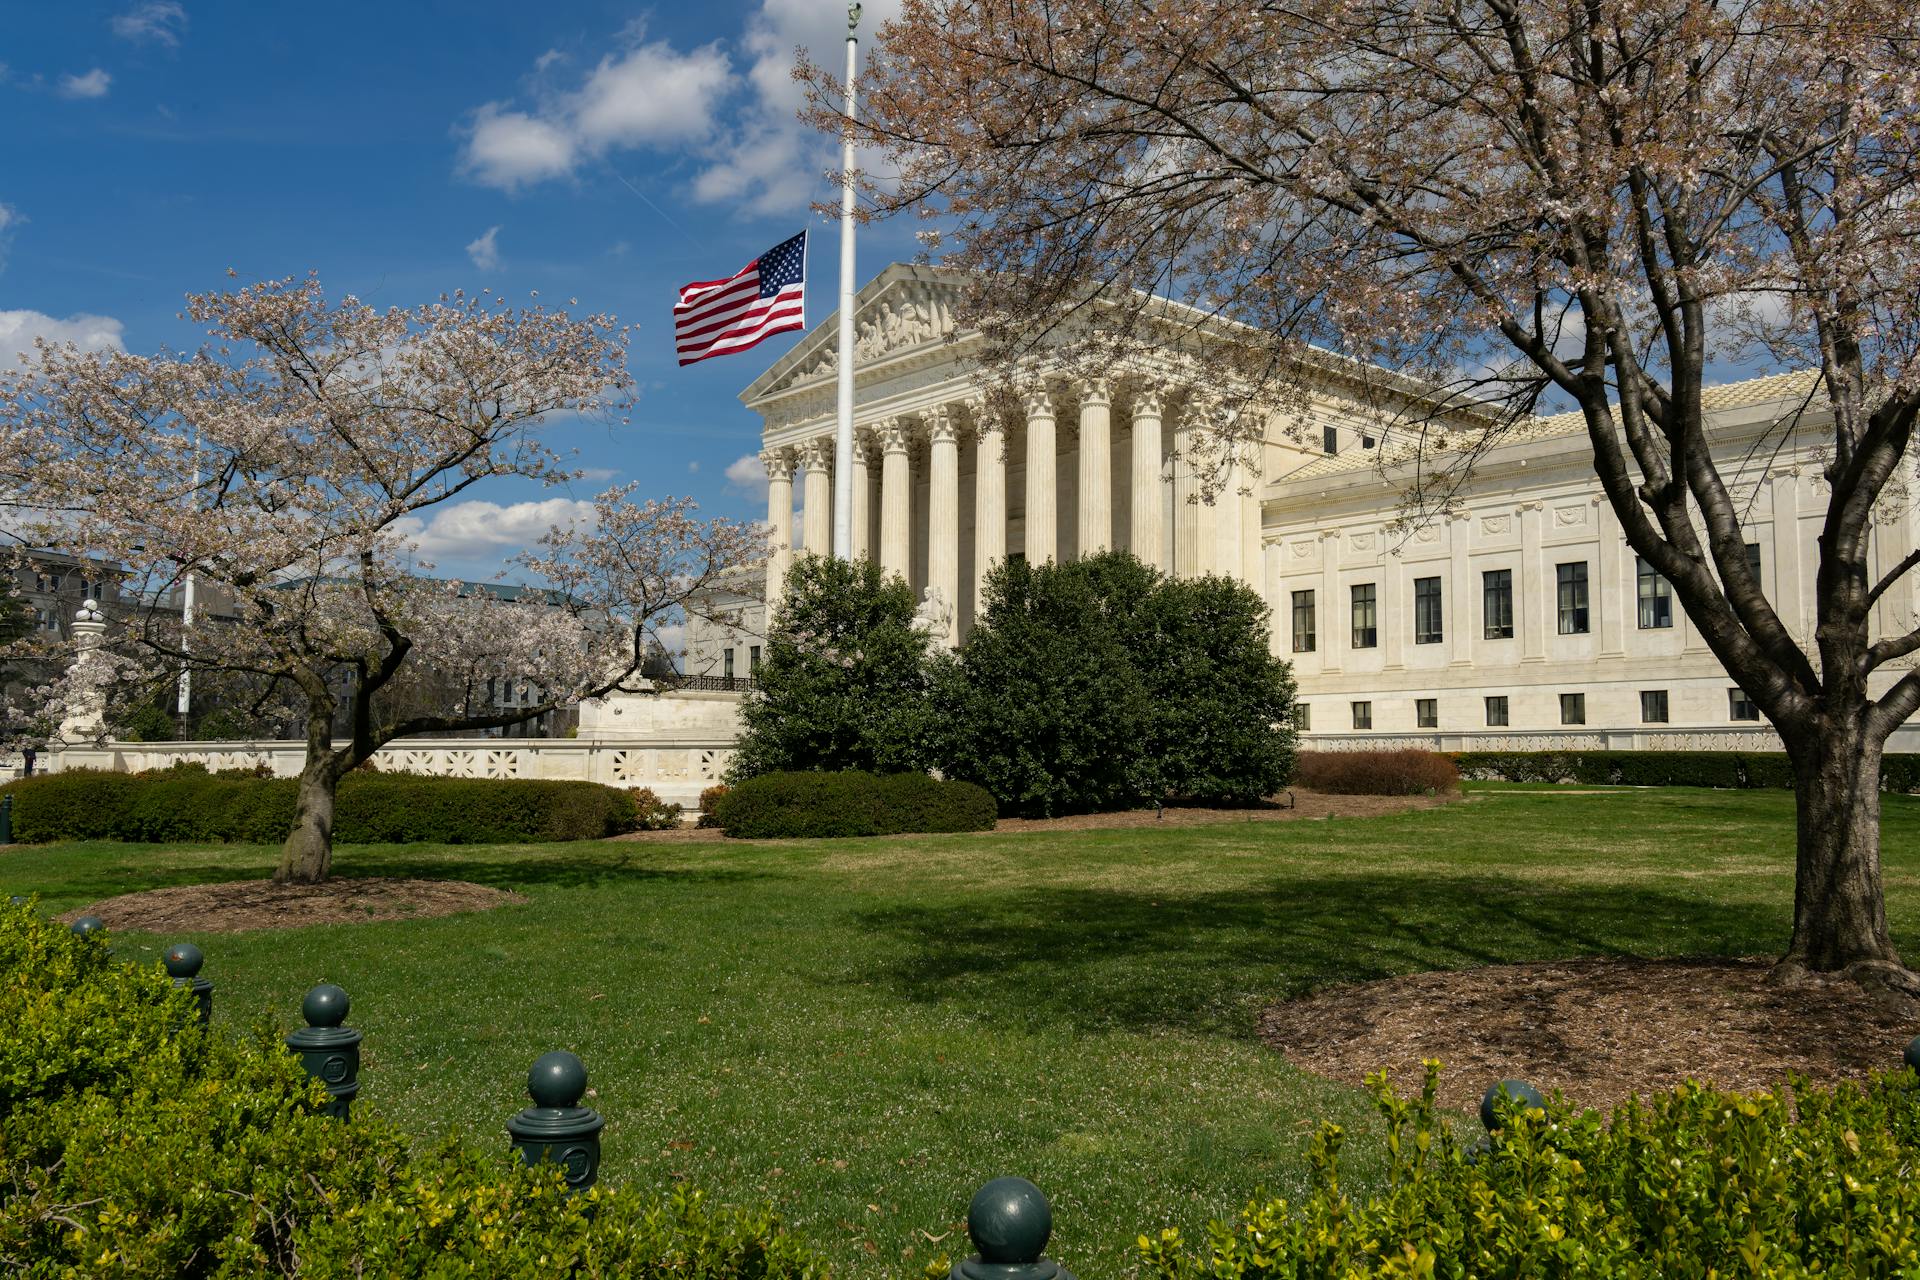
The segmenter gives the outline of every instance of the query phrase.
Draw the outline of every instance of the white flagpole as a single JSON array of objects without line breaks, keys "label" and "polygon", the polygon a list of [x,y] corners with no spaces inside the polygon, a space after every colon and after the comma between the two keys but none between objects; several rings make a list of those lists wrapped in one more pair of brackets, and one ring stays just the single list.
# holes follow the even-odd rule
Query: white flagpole
[{"label": "white flagpole", "polygon": [[857,70],[857,26],[862,6],[857,2],[848,6],[846,97],[846,126],[843,132],[843,175],[839,314],[838,409],[835,441],[832,540],[834,557],[849,560],[852,554],[852,456],[853,452],[855,292],[855,205],[853,124],[857,116],[855,81]]}]

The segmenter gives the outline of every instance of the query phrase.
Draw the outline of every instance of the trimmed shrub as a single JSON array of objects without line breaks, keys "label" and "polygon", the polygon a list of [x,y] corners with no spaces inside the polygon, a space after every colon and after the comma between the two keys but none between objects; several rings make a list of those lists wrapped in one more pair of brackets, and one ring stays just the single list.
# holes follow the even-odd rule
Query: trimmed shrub
[{"label": "trimmed shrub", "polygon": [[1303,786],[1329,794],[1404,796],[1435,794],[1459,789],[1460,773],[1446,755],[1429,751],[1409,749],[1376,751],[1301,751],[1296,758],[1296,780]]},{"label": "trimmed shrub", "polygon": [[1920,1084],[1910,1070],[1876,1077],[1866,1084],[1744,1095],[1687,1084],[1612,1112],[1575,1114],[1556,1100],[1543,1111],[1505,1108],[1500,1139],[1483,1152],[1438,1116],[1434,1101],[1435,1063],[1421,1098],[1404,1102],[1378,1077],[1371,1081],[1388,1134],[1384,1191],[1361,1203],[1340,1181],[1341,1129],[1325,1125],[1310,1145],[1311,1185],[1296,1204],[1262,1196],[1250,1202],[1235,1223],[1211,1223],[1204,1240],[1189,1241],[1177,1228],[1139,1238],[1145,1274],[1165,1280],[1304,1280],[1430,1276],[1532,1277],[1903,1276],[1920,1270],[1920,1182],[1910,1175],[1920,1151]]},{"label": "trimmed shrub", "polygon": [[115,963],[98,940],[82,940],[23,906],[0,906],[0,1178],[8,1189],[0,1223],[0,1273],[39,1276],[495,1276],[521,1280],[618,1275],[657,1280],[693,1276],[788,1280],[825,1276],[823,1263],[768,1213],[714,1207],[697,1191],[678,1189],[662,1200],[629,1188],[597,1188],[580,1199],[566,1197],[557,1168],[527,1169],[503,1149],[483,1155],[451,1142],[421,1149],[363,1102],[348,1125],[317,1112],[326,1095],[267,1029],[243,1040],[197,1025],[187,992],[173,987],[159,966]]},{"label": "trimmed shrub", "polygon": [[730,789],[725,783],[707,787],[701,792],[698,803],[700,814],[696,825],[701,828],[713,828],[721,826],[716,811],[720,801],[729,793]]},{"label": "trimmed shrub", "polygon": [[[1451,756],[1463,777],[1475,780],[1650,786],[1689,786],[1728,789],[1794,788],[1792,765],[1784,752],[1636,751],[1462,752]],[[1920,755],[1908,753],[1884,756],[1881,790],[1907,794],[1920,790]]]},{"label": "trimmed shrub", "polygon": [[628,793],[635,806],[635,815],[631,829],[641,831],[676,829],[680,826],[684,805],[662,801],[652,788],[628,788]]},{"label": "trimmed shrub", "polygon": [[[211,777],[203,767],[134,775],[77,770],[19,780],[0,789],[14,797],[14,835],[23,844],[67,840],[278,843],[286,838],[294,823],[296,784],[292,779]],[[594,783],[550,780],[434,778],[400,774],[366,774],[355,771],[339,784],[333,839],[343,844],[432,842],[450,844],[544,842],[602,838],[633,829],[639,809],[629,793]]]},{"label": "trimmed shrub", "polygon": [[738,838],[816,838],[990,830],[996,822],[996,805],[990,793],[970,783],[937,780],[923,774],[874,775],[858,771],[837,772],[793,772],[762,775],[736,785],[715,804],[715,818],[728,836]]}]

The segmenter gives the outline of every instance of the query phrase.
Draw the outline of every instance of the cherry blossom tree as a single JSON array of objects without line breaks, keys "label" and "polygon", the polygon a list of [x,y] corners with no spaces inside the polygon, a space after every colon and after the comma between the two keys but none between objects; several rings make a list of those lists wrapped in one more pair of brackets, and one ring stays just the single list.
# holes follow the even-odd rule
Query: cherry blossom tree
[{"label": "cherry blossom tree", "polygon": [[[1868,570],[1873,523],[1902,501],[1920,387],[1920,201],[1914,197],[1920,114],[1920,22],[1912,5],[1884,0],[1334,0],[1178,5],[1118,0],[907,0],[866,69],[860,141],[884,151],[898,180],[868,187],[870,213],[918,212],[949,232],[947,263],[973,272],[968,308],[996,366],[1175,349],[1229,415],[1214,435],[1307,424],[1306,393],[1328,358],[1381,366],[1376,404],[1416,451],[1415,511],[1445,505],[1483,454],[1544,400],[1582,414],[1597,476],[1632,548],[1669,581],[1711,650],[1777,726],[1794,766],[1799,813],[1793,929],[1779,975],[1825,970],[1917,992],[1887,933],[1880,865],[1878,775],[1887,736],[1920,708],[1920,628],[1873,634],[1874,605],[1896,589],[1909,601],[1917,551],[1877,578]],[[1714,449],[1701,397],[1715,371],[1744,365],[1817,371],[1801,423],[1824,423],[1826,491],[1812,627],[1801,625],[1798,602],[1770,601],[1744,553],[1742,485]],[[838,85],[808,66],[817,123],[838,130]]]},{"label": "cherry blossom tree", "polygon": [[[689,498],[633,503],[631,485],[599,496],[592,524],[554,530],[522,562],[539,586],[513,595],[430,579],[409,535],[431,511],[483,481],[507,477],[553,484],[573,478],[538,433],[549,414],[615,412],[627,403],[626,333],[611,320],[456,294],[419,307],[377,309],[349,296],[329,303],[316,279],[267,282],[189,298],[186,315],[208,326],[211,344],[192,354],[131,355],[43,345],[0,385],[0,494],[18,508],[17,537],[127,566],[123,591],[140,603],[117,622],[103,661],[76,678],[42,687],[42,719],[80,700],[101,698],[101,684],[151,691],[186,673],[240,677],[294,711],[307,742],[295,818],[275,879],[314,883],[329,874],[336,785],[384,743],[403,736],[505,727],[633,683],[659,624],[700,606],[705,586],[759,553],[760,533],[731,520],[698,520]],[[162,603],[192,575],[202,597],[221,600],[220,616],[187,629]],[[534,696],[512,707],[486,695],[490,680],[524,681]]]}]

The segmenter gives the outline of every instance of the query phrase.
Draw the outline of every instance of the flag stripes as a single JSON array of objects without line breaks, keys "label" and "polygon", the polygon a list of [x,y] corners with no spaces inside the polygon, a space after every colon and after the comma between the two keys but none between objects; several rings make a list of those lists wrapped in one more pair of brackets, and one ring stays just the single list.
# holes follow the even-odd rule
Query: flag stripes
[{"label": "flag stripes", "polygon": [[728,279],[692,283],[682,287],[673,311],[678,362],[683,366],[709,357],[744,351],[775,333],[804,328],[804,268],[806,232],[802,232],[761,255]]}]

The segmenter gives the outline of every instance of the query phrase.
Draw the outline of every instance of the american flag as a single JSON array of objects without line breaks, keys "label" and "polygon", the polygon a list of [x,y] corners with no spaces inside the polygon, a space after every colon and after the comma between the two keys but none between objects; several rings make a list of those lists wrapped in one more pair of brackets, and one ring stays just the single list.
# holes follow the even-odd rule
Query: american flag
[{"label": "american flag", "polygon": [[674,312],[679,365],[749,349],[771,334],[805,328],[803,305],[806,231],[778,244],[728,279],[691,283],[681,288]]}]

